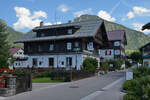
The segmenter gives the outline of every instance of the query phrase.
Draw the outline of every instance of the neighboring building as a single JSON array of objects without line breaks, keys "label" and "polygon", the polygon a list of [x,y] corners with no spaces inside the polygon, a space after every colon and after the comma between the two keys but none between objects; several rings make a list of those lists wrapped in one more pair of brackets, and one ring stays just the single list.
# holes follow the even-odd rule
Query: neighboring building
[{"label": "neighboring building", "polygon": [[104,61],[108,59],[123,59],[124,61],[125,57],[125,45],[127,45],[126,35],[125,31],[121,30],[117,30],[113,31],[107,32],[108,40],[109,41],[108,46],[103,47],[99,52],[101,57],[101,61]]},{"label": "neighboring building", "polygon": [[28,66],[31,67],[48,67],[52,68],[52,67],[56,68],[59,67],[63,68],[64,67],[68,68],[72,67],[78,69],[82,66],[83,60],[87,57],[92,57],[97,58],[100,63],[99,49],[103,47],[108,41],[107,36],[105,28],[104,23],[103,21],[87,21],[85,22],[69,22],[65,24],[43,26],[43,23],[40,23],[40,26],[35,28],[24,37],[16,41],[16,43],[24,43],[24,53],[29,56],[28,57]]},{"label": "neighboring building", "polygon": [[150,43],[147,43],[147,44],[140,48],[141,53],[142,51],[143,64],[149,66],[150,68]]},{"label": "neighboring building", "polygon": [[24,52],[25,51],[21,48],[13,47],[11,47],[9,51],[10,54],[16,59],[12,66],[10,67],[16,67],[14,68],[21,67],[27,67],[27,57],[25,57]]}]

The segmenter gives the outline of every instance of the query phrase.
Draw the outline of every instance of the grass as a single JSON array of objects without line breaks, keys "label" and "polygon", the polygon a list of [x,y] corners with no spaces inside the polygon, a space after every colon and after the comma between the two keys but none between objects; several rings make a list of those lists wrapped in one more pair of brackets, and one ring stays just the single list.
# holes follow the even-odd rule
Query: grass
[{"label": "grass", "polygon": [[54,83],[63,82],[63,80],[51,80],[50,77],[44,77],[42,78],[33,78],[32,81],[34,83]]}]

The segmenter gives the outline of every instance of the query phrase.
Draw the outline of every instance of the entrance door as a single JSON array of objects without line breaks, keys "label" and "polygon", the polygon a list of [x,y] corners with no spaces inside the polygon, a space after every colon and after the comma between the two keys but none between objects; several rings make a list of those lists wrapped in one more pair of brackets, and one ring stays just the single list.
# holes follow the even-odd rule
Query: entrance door
[{"label": "entrance door", "polygon": [[54,67],[54,58],[49,58],[49,67]]}]

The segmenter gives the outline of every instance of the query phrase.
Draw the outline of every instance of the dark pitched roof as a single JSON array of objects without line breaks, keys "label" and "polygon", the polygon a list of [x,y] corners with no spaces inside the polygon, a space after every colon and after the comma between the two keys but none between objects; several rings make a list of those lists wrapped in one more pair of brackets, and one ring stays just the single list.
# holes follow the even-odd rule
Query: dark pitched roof
[{"label": "dark pitched roof", "polygon": [[51,25],[39,27],[34,28],[33,30],[44,29],[58,28],[63,27],[77,26],[81,28],[74,33],[75,34],[70,35],[66,35],[54,36],[40,37],[36,37],[36,33],[32,31],[31,31],[27,34],[18,40],[14,42],[16,43],[23,42],[36,41],[51,40],[57,40],[61,39],[74,38],[88,37],[92,37],[95,36],[95,35],[97,32],[99,28],[103,23],[103,21],[101,20],[97,21],[93,21],[77,22],[63,24],[53,25]]},{"label": "dark pitched roof", "polygon": [[149,29],[150,29],[150,22],[148,23],[143,26],[142,25],[142,30]]},{"label": "dark pitched roof", "polygon": [[13,47],[12,46],[9,50],[9,53],[13,55],[14,54],[18,52],[21,48]]},{"label": "dark pitched roof", "polygon": [[149,45],[150,45],[150,42],[144,45],[140,48],[140,50],[141,52],[143,47],[144,48]]},{"label": "dark pitched roof", "polygon": [[126,35],[125,31],[123,30],[114,30],[116,31],[111,31],[107,32],[108,40],[111,41],[120,40],[124,42],[126,44],[127,44]]}]

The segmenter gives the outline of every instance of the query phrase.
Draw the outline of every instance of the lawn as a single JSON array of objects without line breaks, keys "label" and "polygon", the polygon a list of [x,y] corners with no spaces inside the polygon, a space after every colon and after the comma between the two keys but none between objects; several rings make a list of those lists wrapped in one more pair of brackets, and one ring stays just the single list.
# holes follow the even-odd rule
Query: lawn
[{"label": "lawn", "polygon": [[34,83],[52,83],[63,82],[63,80],[52,80],[48,77],[44,77],[42,78],[33,78],[32,81]]}]

